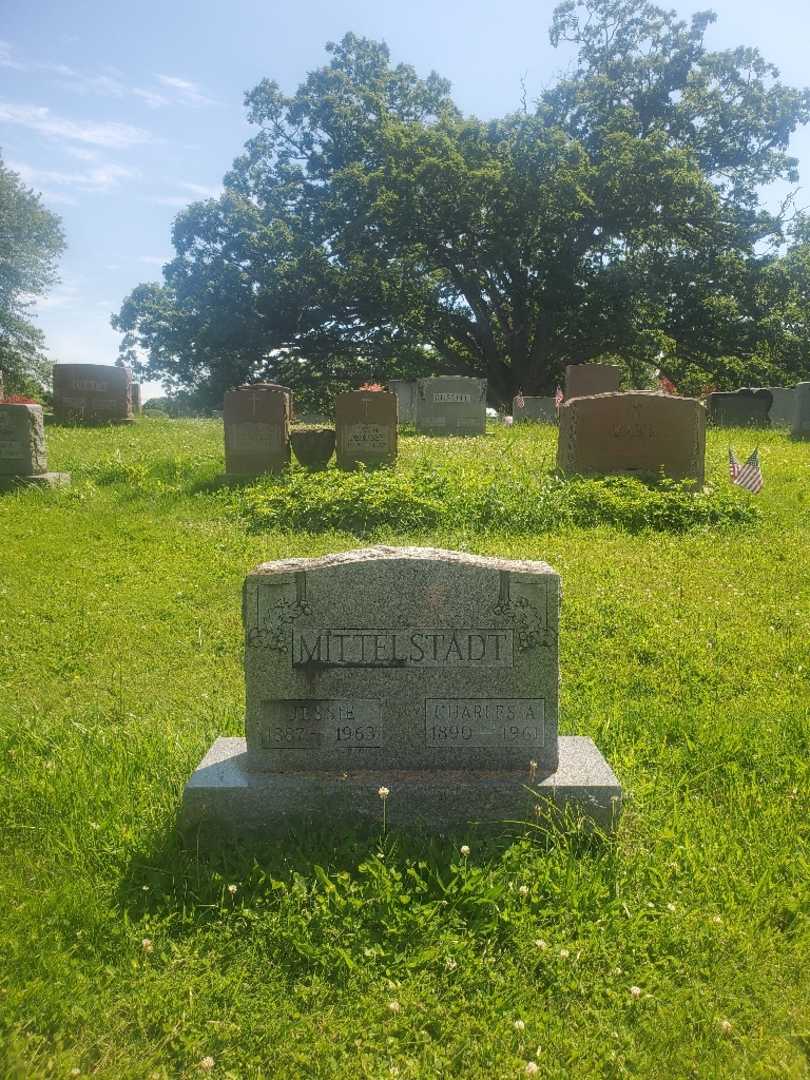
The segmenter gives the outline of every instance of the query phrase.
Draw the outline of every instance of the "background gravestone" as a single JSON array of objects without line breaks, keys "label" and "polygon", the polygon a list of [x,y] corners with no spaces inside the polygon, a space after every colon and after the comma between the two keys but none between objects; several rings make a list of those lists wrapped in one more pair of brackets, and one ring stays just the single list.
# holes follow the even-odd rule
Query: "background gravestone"
[{"label": "background gravestone", "polygon": [[450,435],[473,435],[484,434],[486,427],[486,408],[487,380],[473,377],[453,376],[440,376],[418,379],[416,386],[416,427],[419,434]]},{"label": "background gravestone", "polygon": [[795,408],[796,394],[795,387],[766,387],[757,389],[763,389],[772,394],[772,403],[769,412],[769,418],[772,426],[789,426],[792,422]]},{"label": "background gravestone", "polygon": [[416,411],[416,380],[407,380],[393,379],[388,381],[389,388],[397,396],[399,423],[415,423]]},{"label": "background gravestone", "polygon": [[516,396],[513,400],[513,423],[530,422],[528,421],[551,423],[557,423],[557,411],[553,396]]},{"label": "background gravestone", "polygon": [[618,392],[620,383],[620,370],[614,366],[589,363],[566,366],[565,383],[565,399],[568,400],[575,397],[588,396],[605,393]]},{"label": "background gravestone", "polygon": [[773,398],[770,389],[742,388],[731,392],[713,392],[706,397],[707,414],[709,422],[718,426],[747,426],[770,427],[770,414]]},{"label": "background gravestone", "polygon": [[672,479],[689,478],[703,484],[705,461],[705,409],[699,400],[654,392],[635,391],[627,393],[607,394],[576,398],[562,404],[559,412],[558,467],[566,473],[606,474],[621,473],[657,475],[660,471]]},{"label": "background gravestone", "polygon": [[572,804],[607,827],[614,825],[622,794],[614,775],[589,738],[558,737],[559,627],[560,581],[546,563],[502,560],[431,549],[381,547],[309,559],[265,563],[248,574],[243,593],[246,693],[246,739],[218,739],[185,787],[183,817],[185,831],[216,821],[230,832],[272,832],[301,816],[331,821],[380,820],[379,786],[389,787],[388,813],[391,824],[420,823],[438,831],[463,822],[531,817],[539,798],[527,786],[561,806]]},{"label": "background gravestone", "polygon": [[274,384],[261,383],[241,387],[225,393],[223,414],[225,446],[225,469],[228,476],[251,476],[280,471],[290,463],[289,429],[291,406],[291,397],[288,389]]},{"label": "background gravestone", "polygon": [[108,365],[76,364],[66,364],[58,363],[53,368],[53,409],[55,418],[62,422],[84,422],[88,423],[127,422],[133,419],[131,401],[131,373],[128,368]]},{"label": "background gravestone", "polygon": [[796,387],[795,407],[791,427],[791,433],[794,438],[810,438],[810,382],[799,382]]},{"label": "background gravestone", "polygon": [[137,383],[131,383],[131,406],[133,415],[140,415],[142,411],[141,390],[141,384]]},{"label": "background gravestone", "polygon": [[0,490],[6,490],[20,485],[53,486],[67,485],[70,481],[70,474],[47,472],[47,457],[42,408],[38,405],[10,403],[0,403]]},{"label": "background gravestone", "polygon": [[335,405],[336,425],[336,456],[339,467],[345,469],[353,469],[360,463],[371,466],[395,461],[397,454],[397,398],[395,394],[383,391],[370,391],[358,390],[338,394]]}]

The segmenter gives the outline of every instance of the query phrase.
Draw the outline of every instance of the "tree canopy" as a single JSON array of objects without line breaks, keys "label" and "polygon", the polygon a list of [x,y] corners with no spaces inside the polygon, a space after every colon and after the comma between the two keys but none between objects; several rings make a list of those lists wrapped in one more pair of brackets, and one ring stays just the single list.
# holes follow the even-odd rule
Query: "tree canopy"
[{"label": "tree canopy", "polygon": [[43,294],[55,283],[57,262],[66,245],[59,217],[43,206],[39,196],[24,186],[18,174],[6,168],[0,158],[0,371],[7,392],[28,392],[43,385],[47,365],[44,352],[44,334],[30,321],[29,310],[37,297]]},{"label": "tree canopy", "polygon": [[223,196],[187,207],[173,224],[174,259],[164,268],[164,283],[137,286],[112,322],[123,333],[122,354],[151,377],[218,397],[228,387],[251,378],[269,378],[307,391],[368,379],[438,371],[487,376],[494,400],[508,400],[518,387],[529,393],[552,393],[567,364],[613,355],[639,376],[657,366],[677,382],[721,382],[758,363],[763,371],[798,370],[798,325],[807,325],[808,228],[796,224],[793,248],[785,255],[790,204],[772,213],[761,204],[760,191],[775,180],[797,182],[797,163],[788,153],[790,135],[810,118],[810,93],[781,85],[777,71],[753,48],[709,52],[703,38],[714,16],[704,11],[687,22],[645,0],[567,0],[554,11],[550,40],[573,42],[578,56],[574,68],[533,103],[492,122],[464,116],[451,100],[449,83],[434,73],[422,80],[409,65],[393,65],[386,45],[349,34],[326,47],[331,58],[290,96],[265,79],[245,96],[250,119],[259,129],[226,176]]}]

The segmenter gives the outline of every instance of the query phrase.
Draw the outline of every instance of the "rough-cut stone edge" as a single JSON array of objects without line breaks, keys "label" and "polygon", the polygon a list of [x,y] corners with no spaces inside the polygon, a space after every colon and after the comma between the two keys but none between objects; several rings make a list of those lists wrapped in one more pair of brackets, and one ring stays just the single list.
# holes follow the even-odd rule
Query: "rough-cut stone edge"
[{"label": "rough-cut stone edge", "polygon": [[489,556],[483,556],[443,549],[415,547],[396,547],[381,545],[311,558],[305,557],[285,559],[262,563],[248,572],[247,578],[304,571],[312,571],[333,566],[376,561],[434,561],[466,565],[501,571],[509,571],[523,573],[556,574],[555,570],[546,562],[531,560],[512,560]]},{"label": "rough-cut stone edge", "polygon": [[308,821],[355,825],[382,823],[382,808],[378,789],[387,787],[386,816],[390,827],[423,827],[440,833],[475,822],[536,821],[535,808],[550,802],[554,812],[581,814],[606,831],[615,829],[621,812],[622,790],[616,776],[591,739],[580,736],[564,736],[559,738],[560,760],[555,773],[531,779],[527,771],[402,771],[387,769],[346,772],[320,772],[279,774],[248,770],[245,738],[222,737],[215,741],[185,786],[179,827],[187,843],[204,847],[243,838],[259,839],[285,833],[295,825]]},{"label": "rough-cut stone edge", "polygon": [[58,472],[46,472],[41,474],[19,475],[0,475],[0,491],[6,491],[22,487],[30,486],[51,488],[69,486],[71,482],[71,474]]}]

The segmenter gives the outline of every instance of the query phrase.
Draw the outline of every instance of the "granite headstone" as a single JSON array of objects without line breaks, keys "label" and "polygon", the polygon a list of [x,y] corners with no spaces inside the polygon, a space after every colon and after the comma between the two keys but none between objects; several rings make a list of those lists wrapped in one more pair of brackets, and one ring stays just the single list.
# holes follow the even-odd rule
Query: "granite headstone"
[{"label": "granite headstone", "polygon": [[142,414],[141,384],[132,382],[131,385],[131,404],[133,415],[138,415]]},{"label": "granite headstone", "polygon": [[770,414],[773,398],[771,391],[767,389],[742,388],[736,391],[711,393],[706,397],[707,418],[710,423],[719,426],[746,426],[769,427],[771,423]]},{"label": "granite headstone", "polygon": [[336,425],[336,457],[339,468],[350,470],[361,464],[370,466],[393,462],[397,455],[397,398],[395,394],[383,391],[356,390],[338,394],[335,405]]},{"label": "granite headstone", "polygon": [[290,461],[289,431],[291,404],[290,392],[287,388],[266,382],[240,387],[225,394],[223,411],[226,472],[230,477],[252,476],[281,471]]},{"label": "granite headstone", "polygon": [[484,434],[486,427],[486,411],[487,379],[462,376],[437,376],[417,380],[416,395],[416,429],[421,434],[448,435],[473,435]]},{"label": "granite headstone", "polygon": [[705,459],[705,409],[699,400],[656,392],[635,391],[574,398],[562,404],[559,411],[558,468],[567,473],[602,474],[620,473],[656,475],[661,472],[673,479],[691,479],[703,484]]},{"label": "granite headstone", "polygon": [[620,381],[620,370],[614,366],[594,363],[583,363],[567,366],[565,377],[565,401],[569,400],[575,397],[588,396],[605,393],[618,392]]},{"label": "granite headstone", "polygon": [[559,629],[560,580],[552,568],[543,562],[510,561],[431,549],[381,547],[309,559],[295,559],[263,564],[248,574],[243,591],[246,691],[246,739],[218,738],[186,786],[182,821],[186,833],[214,823],[229,833],[273,833],[302,817],[352,821],[380,820],[379,788],[389,789],[388,819],[391,824],[422,824],[438,830],[472,821],[529,818],[543,796],[559,806],[573,805],[608,829],[616,822],[622,793],[613,773],[589,738],[558,737]]},{"label": "granite headstone", "polygon": [[70,474],[48,472],[42,407],[38,405],[3,402],[0,406],[0,490],[8,490],[15,487],[28,485],[32,486],[51,487],[67,485],[70,481]]},{"label": "granite headstone", "polygon": [[791,433],[794,438],[810,438],[810,382],[799,382],[795,388],[796,392],[795,403],[791,428]]},{"label": "granite headstone", "polygon": [[417,387],[416,380],[406,380],[395,379],[387,381],[391,391],[396,394],[398,405],[398,413],[399,423],[414,423],[416,415],[416,399]]},{"label": "granite headstone", "polygon": [[527,396],[519,395],[513,398],[513,423],[532,422],[557,423],[557,412],[554,397],[550,396]]},{"label": "granite headstone", "polygon": [[131,394],[131,373],[128,368],[108,365],[76,364],[58,363],[53,368],[53,409],[55,418],[62,422],[98,423],[127,422],[133,420]]},{"label": "granite headstone", "polygon": [[771,393],[772,403],[769,412],[769,418],[772,426],[778,426],[789,427],[792,422],[795,408],[796,392],[795,387],[764,387],[759,389],[763,389]]}]

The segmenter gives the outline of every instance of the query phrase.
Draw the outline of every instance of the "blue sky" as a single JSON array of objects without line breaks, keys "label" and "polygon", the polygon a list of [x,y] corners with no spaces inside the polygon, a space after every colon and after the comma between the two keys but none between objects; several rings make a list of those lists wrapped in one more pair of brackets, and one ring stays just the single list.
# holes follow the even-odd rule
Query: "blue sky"
[{"label": "blue sky", "polygon": [[[4,159],[62,216],[69,245],[61,267],[62,282],[38,308],[39,324],[45,331],[53,360],[113,364],[119,341],[108,320],[133,285],[160,278],[160,265],[171,256],[170,229],[173,216],[188,202],[218,192],[222,177],[252,131],[244,119],[243,94],[263,77],[275,78],[286,91],[293,91],[308,71],[325,62],[324,44],[349,30],[388,42],[394,60],[412,63],[422,75],[433,69],[452,80],[455,99],[464,111],[488,118],[517,107],[524,79],[530,99],[564,70],[572,55],[547,41],[554,0],[462,0],[391,2],[387,0],[301,0],[297,3],[195,0],[143,0],[136,5],[84,0],[4,1],[0,35],[0,145]],[[686,3],[673,4],[682,16],[709,6],[719,15],[707,38],[712,48],[755,45],[780,68],[784,82],[801,87],[810,81],[807,58],[810,0],[774,0],[766,7],[750,0]],[[793,152],[800,159],[803,185],[798,202],[810,205],[810,131],[804,129],[794,139]],[[162,390],[149,383],[146,397]]]}]

